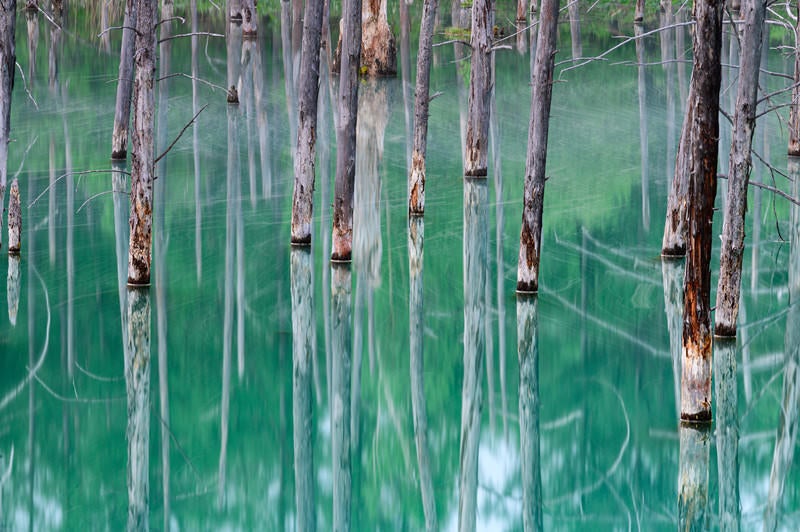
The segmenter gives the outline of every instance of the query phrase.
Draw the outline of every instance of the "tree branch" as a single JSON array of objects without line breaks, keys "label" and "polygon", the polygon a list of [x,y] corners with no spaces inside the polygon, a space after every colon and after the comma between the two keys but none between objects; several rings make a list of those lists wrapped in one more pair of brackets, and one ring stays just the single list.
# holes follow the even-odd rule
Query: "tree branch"
[{"label": "tree branch", "polygon": [[191,124],[195,122],[196,118],[207,108],[208,104],[205,104],[193,117],[182,129],[178,135],[162,154],[155,159],[153,163],[155,165],[159,161],[171,150]]}]

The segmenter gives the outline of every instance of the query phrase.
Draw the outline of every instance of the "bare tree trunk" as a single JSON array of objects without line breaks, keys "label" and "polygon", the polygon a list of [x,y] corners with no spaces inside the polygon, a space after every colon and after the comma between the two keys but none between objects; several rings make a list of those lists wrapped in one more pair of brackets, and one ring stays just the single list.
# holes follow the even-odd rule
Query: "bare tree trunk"
[{"label": "bare tree trunk", "polygon": [[683,261],[671,260],[663,260],[662,265],[662,278],[664,298],[664,308],[667,321],[667,326],[669,337],[670,357],[673,369],[675,402],[676,414],[680,416],[681,378],[682,334],[683,288],[684,266]]},{"label": "bare tree trunk", "polygon": [[243,0],[227,0],[228,21],[242,21],[242,8]]},{"label": "bare tree trunk", "polygon": [[641,171],[642,225],[645,231],[649,231],[650,223],[649,180],[648,134],[647,119],[647,88],[645,67],[645,45],[641,36],[644,31],[643,24],[634,24],[634,30],[635,36],[638,37],[635,44],[636,50],[638,77],[638,86],[640,143]]},{"label": "bare tree trunk", "polygon": [[112,135],[112,151],[111,158],[115,160],[124,160],[127,156],[128,130],[130,119],[131,97],[133,89],[134,63],[134,53],[136,36],[137,18],[138,0],[127,0],[125,10],[118,76],[118,80],[114,123]]},{"label": "bare tree trunk", "polygon": [[324,0],[307,0],[305,7],[299,90],[299,131],[297,141],[297,149],[294,160],[294,191],[292,207],[291,240],[292,244],[311,244],[313,196],[315,184],[315,148],[317,129],[317,109],[319,89],[320,46]]},{"label": "bare tree trunk", "polygon": [[[0,5],[0,214],[2,214],[5,203],[5,191],[7,184],[7,167],[10,126],[11,99],[13,90],[16,58],[15,49],[16,0],[9,0]],[[0,216],[0,245],[2,245],[2,216]]]},{"label": "bare tree trunk", "polygon": [[[26,19],[28,42],[28,81],[30,88],[33,88],[36,77],[36,59],[40,33],[39,28],[39,18],[38,11],[35,4],[29,4],[26,9]],[[110,53],[110,45],[110,41],[104,41],[109,47],[106,53]],[[103,12],[107,14],[107,9],[104,4]],[[107,38],[109,34],[105,33],[103,38]],[[102,27],[106,30],[107,23]]]},{"label": "bare tree trunk", "polygon": [[388,23],[387,12],[387,0],[362,0],[362,7],[361,68],[369,76],[395,76],[397,72],[396,63],[396,47],[394,35]]},{"label": "bare tree trunk", "polygon": [[716,437],[719,503],[719,519],[721,531],[739,532],[740,527],[739,466],[738,458],[739,436],[738,401],[736,359],[736,339],[717,339],[714,346],[714,369],[715,393],[717,402],[716,413]]},{"label": "bare tree trunk", "polygon": [[517,291],[525,293],[538,292],[539,267],[541,248],[542,220],[549,121],[557,31],[559,0],[543,0],[541,6],[540,20],[534,69],[524,192],[524,201],[517,276]]},{"label": "bare tree trunk", "polygon": [[[794,156],[800,156],[800,39],[796,39],[795,48],[794,79],[794,83],[792,91],[788,128],[789,132],[788,154]],[[800,17],[798,17],[796,22],[795,33],[800,32]],[[797,2],[795,16],[800,12],[800,1]]]},{"label": "bare tree trunk", "polygon": [[256,36],[258,31],[257,12],[254,0],[242,0],[241,14],[242,20],[242,30],[245,38],[252,38]]},{"label": "bare tree trunk", "polygon": [[[528,4],[527,0],[517,0],[516,21],[518,23],[523,22],[527,22],[527,10]],[[518,28],[519,30],[519,24],[517,24]]]},{"label": "bare tree trunk", "polygon": [[710,315],[712,225],[717,176],[719,95],[721,79],[721,66],[720,62],[723,0],[698,0],[694,7],[696,25],[693,42],[694,62],[691,93],[696,97],[689,101],[689,109],[694,109],[690,138],[691,143],[689,194],[689,234],[684,292],[683,360],[681,410],[681,420],[699,422],[711,422],[712,337]]},{"label": "bare tree trunk", "polygon": [[733,136],[730,152],[728,186],[724,217],[715,321],[715,334],[719,336],[735,336],[736,332],[741,288],[741,272],[744,247],[744,219],[747,206],[747,189],[751,168],[751,149],[756,117],[757,95],[766,0],[744,0],[745,22],[741,45],[741,57]]},{"label": "bare tree trunk", "polygon": [[487,177],[488,138],[491,84],[491,61],[494,18],[494,0],[477,0],[473,3],[470,45],[472,50],[468,106],[468,118],[466,134],[466,148],[464,156],[464,175],[472,177]]},{"label": "bare tree trunk", "polygon": [[10,192],[8,214],[8,250],[9,254],[16,255],[20,253],[21,244],[22,222],[22,213],[20,201],[20,194],[18,180],[14,179],[11,185]]},{"label": "bare tree trunk", "polygon": [[430,74],[433,38],[433,32],[438,0],[424,0],[423,11],[420,29],[415,96],[414,127],[414,136],[411,171],[409,177],[409,215],[420,215],[424,214],[425,199],[424,194],[426,170],[427,131],[430,99],[429,94]]},{"label": "bare tree trunk", "polygon": [[709,526],[709,514],[708,501],[710,449],[710,427],[706,425],[687,424],[681,423],[679,429],[680,447],[679,462],[678,529],[687,531],[708,530]]},{"label": "bare tree trunk", "polygon": [[579,0],[568,0],[568,8],[570,27],[571,41],[572,55],[572,59],[575,60],[582,57],[581,28],[580,23],[580,15]]},{"label": "bare tree trunk", "polygon": [[[667,211],[663,237],[661,255],[667,257],[680,257],[686,255],[686,243],[688,227],[688,194],[690,170],[689,166],[690,160],[689,152],[690,148],[690,133],[694,112],[694,105],[687,105],[685,118],[682,128],[676,157],[674,174],[668,197]],[[690,86],[687,104],[694,99],[694,85],[693,82]]]},{"label": "bare tree trunk", "polygon": [[352,254],[353,214],[353,203],[355,172],[356,130],[358,99],[358,78],[361,49],[361,0],[345,0],[342,19],[343,23],[341,61],[338,103],[339,119],[336,125],[337,153],[333,227],[332,238],[333,242],[332,261],[350,261]]},{"label": "bare tree trunk", "polygon": [[635,6],[634,19],[634,23],[643,23],[644,19],[645,0],[636,0]]},{"label": "bare tree trunk", "polygon": [[7,300],[9,321],[12,326],[16,326],[20,300],[20,289],[21,285],[20,272],[20,255],[11,254],[9,256],[7,280]]}]

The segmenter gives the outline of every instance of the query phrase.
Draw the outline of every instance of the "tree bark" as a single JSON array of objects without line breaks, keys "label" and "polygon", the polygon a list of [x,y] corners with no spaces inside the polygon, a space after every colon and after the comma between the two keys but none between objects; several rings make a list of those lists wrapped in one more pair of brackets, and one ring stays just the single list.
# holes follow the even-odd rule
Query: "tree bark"
[{"label": "tree bark", "polygon": [[333,493],[333,524],[332,528],[334,532],[346,532],[350,530],[351,520],[351,497],[352,489],[350,421],[352,332],[350,324],[352,318],[351,313],[352,276],[349,264],[332,264],[331,304],[332,312],[332,355],[331,402],[330,406],[331,422]]},{"label": "tree bark", "polygon": [[[5,204],[5,192],[7,184],[7,167],[10,126],[11,99],[13,90],[16,60],[15,49],[16,0],[8,0],[0,6],[0,213],[1,215]],[[2,244],[2,216],[0,216],[0,247]]]},{"label": "tree bark", "polygon": [[569,0],[568,9],[570,26],[572,57],[574,61],[582,56],[581,30],[580,21],[580,12],[578,0]]},{"label": "tree bark", "polygon": [[741,288],[741,273],[744,248],[744,219],[747,206],[747,190],[751,168],[751,149],[756,118],[757,94],[766,4],[766,0],[744,0],[745,17],[742,37],[737,97],[733,128],[733,140],[730,150],[727,196],[725,207],[720,256],[720,272],[717,289],[716,320],[715,332],[716,336],[735,336],[736,332]]},{"label": "tree bark", "polygon": [[710,447],[710,427],[705,425],[687,424],[681,423],[679,430],[680,445],[679,458],[679,483],[678,506],[679,530],[693,531],[698,530],[709,530],[709,521],[708,502]]},{"label": "tree bark", "polygon": [[430,99],[429,94],[430,74],[434,26],[438,0],[424,0],[422,18],[420,25],[419,45],[415,94],[414,127],[414,135],[411,165],[411,171],[409,175],[409,215],[424,215],[425,200],[424,193],[425,185],[426,167],[427,131]]},{"label": "tree bark", "polygon": [[676,157],[674,174],[668,197],[667,210],[661,253],[663,257],[681,257],[686,255],[686,243],[688,227],[688,194],[690,171],[689,165],[690,161],[690,133],[694,112],[694,106],[689,104],[694,98],[694,84],[691,83],[687,100],[686,113],[682,128]]},{"label": "tree bark", "polygon": [[635,5],[634,19],[634,23],[643,23],[644,19],[645,0],[636,0]]},{"label": "tree bark", "polygon": [[341,63],[338,102],[339,119],[336,125],[337,153],[333,226],[332,239],[333,243],[332,260],[350,262],[352,254],[353,217],[353,203],[355,172],[356,131],[358,99],[358,78],[361,49],[361,0],[345,0],[342,18],[343,22]]},{"label": "tree bark", "polygon": [[8,264],[7,285],[7,300],[9,321],[15,328],[17,320],[20,298],[20,288],[21,284],[20,273],[20,255],[10,255]]},{"label": "tree bark", "polygon": [[127,0],[124,14],[119,68],[114,123],[112,134],[112,160],[123,160],[127,158],[128,132],[130,117],[131,99],[133,88],[134,51],[136,37],[136,33],[132,28],[137,28],[137,0]]},{"label": "tree bark", "polygon": [[683,362],[682,378],[681,420],[699,422],[711,422],[711,383],[712,339],[710,313],[712,226],[717,174],[719,95],[721,79],[721,66],[720,62],[723,0],[698,0],[694,7],[696,26],[693,41],[694,62],[692,82],[694,89],[689,91],[695,96],[689,103],[689,109],[694,108],[690,139],[691,144],[689,194],[689,233],[684,291]]},{"label": "tree bark", "polygon": [[299,131],[297,141],[297,148],[294,160],[294,188],[292,208],[291,239],[292,244],[311,244],[313,203],[313,195],[315,184],[315,149],[317,130],[317,111],[319,87],[320,46],[324,0],[307,0],[305,7],[299,90]]},{"label": "tree bark", "polygon": [[383,76],[395,76],[397,72],[396,63],[396,45],[394,36],[388,23],[387,12],[387,0],[362,0],[362,30],[361,69],[367,75],[372,77]]},{"label": "tree bark", "polygon": [[18,180],[14,179],[11,185],[9,198],[8,219],[8,250],[9,254],[19,254],[21,246],[22,220],[22,213],[20,201],[20,194]]},{"label": "tree bark", "polygon": [[137,33],[135,43],[135,60],[136,70],[134,84],[134,112],[131,169],[131,199],[128,283],[132,285],[148,285],[150,281],[152,234],[152,196],[154,161],[154,86],[157,4],[155,0],[137,0]]},{"label": "tree bark", "polygon": [[553,79],[554,61],[556,46],[559,0],[543,0],[541,5],[540,28],[538,33],[534,69],[524,192],[524,202],[518,262],[517,283],[517,292],[533,293],[538,291],[539,268],[541,249],[542,220],[549,121]]},{"label": "tree bark", "polygon": [[[789,133],[788,150],[788,154],[794,156],[800,156],[800,38],[795,42],[794,82],[792,91],[788,129]],[[798,17],[796,22],[795,33],[800,32],[800,17]],[[798,0],[796,7],[795,16],[800,12],[800,0]]]},{"label": "tree bark", "polygon": [[243,0],[241,9],[242,25],[242,30],[244,38],[253,38],[257,35],[258,29],[256,5],[254,0]]},{"label": "tree bark", "polygon": [[464,169],[464,175],[472,177],[487,177],[488,136],[491,83],[491,67],[492,41],[494,21],[494,0],[477,0],[473,2],[470,45],[472,50],[468,106],[468,115]]}]

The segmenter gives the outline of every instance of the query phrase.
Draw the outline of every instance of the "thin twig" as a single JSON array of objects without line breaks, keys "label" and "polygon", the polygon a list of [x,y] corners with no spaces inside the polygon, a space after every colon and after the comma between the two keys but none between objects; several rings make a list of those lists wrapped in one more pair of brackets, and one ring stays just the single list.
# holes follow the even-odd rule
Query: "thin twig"
[{"label": "thin twig", "polygon": [[106,398],[72,398],[63,396],[57,393],[42,380],[38,375],[34,375],[34,379],[49,393],[55,398],[63,402],[86,403],[103,403],[112,401],[125,400],[126,396],[117,396]]},{"label": "thin twig", "polygon": [[89,202],[98,197],[104,195],[111,193],[117,192],[125,194],[129,194],[129,191],[123,191],[107,190],[95,194],[90,197],[82,203],[76,211],[75,214],[78,214]]},{"label": "thin twig", "polygon": [[170,22],[175,20],[179,20],[183,25],[186,22],[184,18],[179,16],[175,16],[170,18],[164,19],[158,22],[156,26],[158,26],[164,23]]},{"label": "thin twig", "polygon": [[38,134],[31,142],[23,153],[21,162],[17,171],[13,176],[12,181],[17,178],[20,174],[24,165],[27,155],[30,150],[38,139]]},{"label": "thin twig", "polygon": [[[749,185],[763,189],[769,191],[782,197],[786,199],[795,205],[800,206],[800,201],[799,201],[788,194],[775,187],[760,182],[749,180]],[[727,180],[728,176],[724,174],[718,174],[718,177]]]},{"label": "thin twig", "polygon": [[472,48],[469,42],[457,39],[453,39],[453,40],[444,41],[439,43],[435,43],[431,46],[434,47],[438,47],[450,44],[462,44],[470,48]]},{"label": "thin twig", "polygon": [[44,189],[28,206],[29,208],[36,204],[41,197],[49,190],[59,181],[65,177],[72,175],[80,175],[96,173],[122,173],[126,175],[130,175],[131,173],[123,170],[113,169],[109,169],[107,170],[90,170],[75,172],[70,172],[63,174],[57,178]]},{"label": "thin twig", "polygon": [[96,380],[104,382],[113,382],[120,381],[124,379],[124,377],[105,377],[94,374],[90,372],[84,368],[80,366],[76,360],[74,363],[77,368],[82,372],[88,376]]},{"label": "thin twig", "polygon": [[193,117],[182,129],[178,135],[162,154],[157,157],[154,161],[154,165],[164,157],[172,148],[178,141],[191,124],[195,122],[196,118],[207,108],[208,104],[205,104]]},{"label": "thin twig", "polygon": [[23,71],[19,63],[15,62],[16,66],[20,73],[22,77],[24,90],[34,105],[37,111],[40,110],[36,101],[28,88],[26,79]]},{"label": "thin twig", "polygon": [[215,89],[219,89],[225,91],[229,90],[227,88],[215,84],[201,78],[192,76],[184,73],[173,73],[159,78],[155,81],[160,82],[169,78],[176,77],[184,77],[189,79],[198,81],[207,85]]},{"label": "thin twig", "polygon": [[113,30],[122,30],[126,29],[134,31],[138,36],[142,36],[142,33],[138,31],[135,27],[127,26],[112,26],[107,28],[100,32],[97,36],[98,38],[109,32]]},{"label": "thin twig", "polygon": [[226,37],[222,34],[207,32],[191,32],[193,33],[178,34],[166,37],[158,41],[158,45],[166,41],[174,39],[195,36],[200,36],[219,37],[223,38]]}]

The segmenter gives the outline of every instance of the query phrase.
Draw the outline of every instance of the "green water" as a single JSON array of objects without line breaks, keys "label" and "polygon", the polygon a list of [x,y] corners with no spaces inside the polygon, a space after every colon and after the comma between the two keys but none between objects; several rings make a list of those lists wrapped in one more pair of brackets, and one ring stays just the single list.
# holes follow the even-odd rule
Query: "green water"
[{"label": "green water", "polygon": [[[132,294],[120,283],[126,261],[127,196],[112,191],[112,173],[62,174],[108,168],[118,59],[95,38],[97,21],[82,12],[69,15],[59,36],[40,15],[33,68],[26,19],[20,14],[16,51],[27,82],[18,75],[13,102],[9,173],[20,171],[25,225],[18,279],[0,285],[0,302],[19,297],[0,326],[0,529],[119,530],[126,526],[182,530],[294,530],[296,519],[315,517],[317,530],[330,530],[348,507],[352,530],[422,530],[434,507],[439,529],[457,529],[460,491],[474,497],[464,510],[480,530],[522,530],[524,506],[549,530],[673,529],[688,518],[677,503],[682,469],[708,481],[704,524],[717,529],[723,519],[739,520],[742,530],[773,526],[786,530],[800,527],[800,495],[796,462],[797,400],[796,312],[789,311],[789,204],[766,193],[751,194],[739,340],[727,368],[729,389],[715,398],[718,419],[711,433],[679,432],[676,375],[670,341],[680,343],[679,265],[659,260],[666,196],[682,113],[679,64],[645,66],[639,76],[632,42],[600,62],[564,72],[553,92],[540,292],[537,300],[518,300],[514,293],[530,90],[528,54],[502,49],[497,55],[489,178],[485,184],[461,179],[460,111],[466,107],[465,66],[451,46],[436,48],[431,90],[444,93],[431,103],[426,216],[409,236],[405,193],[414,89],[403,77],[362,83],[353,267],[332,269],[329,263],[334,136],[330,98],[322,98],[313,244],[310,254],[288,246],[292,177],[292,61],[288,4],[261,22],[258,40],[241,56],[235,42],[230,67],[242,84],[239,107],[227,107],[222,89],[176,76],[160,83],[159,152],[174,139],[200,106],[209,105],[157,167],[152,288]],[[227,54],[224,39],[203,37],[196,44],[197,77],[226,87]],[[755,144],[780,170],[786,167],[786,131],[774,114],[763,120]],[[480,396],[480,419],[467,433],[478,462],[461,461],[462,404]],[[583,55],[595,54],[615,43],[602,19],[584,26]],[[169,72],[192,73],[192,49],[188,38],[171,45]],[[646,63],[661,61],[661,43],[656,34],[643,41]],[[519,412],[520,351],[526,378],[535,391]],[[217,15],[201,17],[201,30],[225,32],[224,22]],[[564,25],[557,60],[569,67],[569,30]],[[701,450],[681,462],[680,444],[693,438]],[[413,410],[425,412],[428,429],[418,441]],[[791,65],[775,53],[768,69],[787,72]],[[771,174],[758,164],[753,179],[771,183]],[[422,441],[428,467],[419,467],[416,442]],[[418,28],[420,4],[413,4],[410,22]],[[349,500],[338,491],[350,474]],[[773,91],[785,82],[773,76],[766,83]],[[789,182],[776,174],[776,186],[789,191]],[[2,272],[16,266],[3,255]],[[528,439],[521,452],[520,425]]]}]

